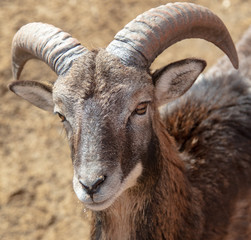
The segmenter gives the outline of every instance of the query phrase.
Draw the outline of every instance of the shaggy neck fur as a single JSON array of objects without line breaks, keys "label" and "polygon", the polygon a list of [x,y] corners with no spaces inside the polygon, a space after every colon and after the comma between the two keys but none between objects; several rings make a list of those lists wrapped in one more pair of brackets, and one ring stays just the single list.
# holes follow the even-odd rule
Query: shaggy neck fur
[{"label": "shaggy neck fur", "polygon": [[203,227],[203,218],[201,212],[201,204],[200,194],[193,189],[185,176],[183,164],[179,157],[173,141],[166,131],[162,122],[156,119],[153,126],[157,137],[154,145],[159,149],[155,149],[154,154],[149,162],[155,161],[154,168],[149,168],[149,172],[145,171],[137,186],[126,191],[111,207],[104,211],[94,213],[94,226],[92,234],[92,239],[148,239],[163,239],[176,240],[180,239],[193,240],[200,239]]}]

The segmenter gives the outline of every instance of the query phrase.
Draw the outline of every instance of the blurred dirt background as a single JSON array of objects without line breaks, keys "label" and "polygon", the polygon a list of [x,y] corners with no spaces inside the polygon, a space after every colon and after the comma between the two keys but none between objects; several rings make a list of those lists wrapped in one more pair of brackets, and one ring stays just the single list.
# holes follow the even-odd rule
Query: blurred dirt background
[{"label": "blurred dirt background", "polygon": [[[88,239],[89,233],[89,214],[79,202],[72,189],[72,169],[70,155],[65,135],[59,120],[56,116],[44,112],[23,101],[7,90],[7,84],[11,82],[11,43],[13,35],[23,25],[29,22],[40,21],[52,24],[70,33],[90,49],[98,47],[105,47],[113,38],[114,34],[132,19],[144,11],[168,2],[161,0],[45,0],[41,1],[31,0],[0,0],[0,150],[0,240],[7,240],[57,240]],[[244,30],[251,24],[251,0],[198,0],[193,2],[209,7],[221,17],[229,29],[235,42],[239,39]],[[206,59],[210,67],[222,53],[212,45],[202,40],[186,40],[172,47],[159,57],[153,65],[154,69],[175,60],[193,56]],[[56,76],[49,68],[40,62],[32,61],[27,64],[21,79],[41,80],[46,79],[55,80]]]}]

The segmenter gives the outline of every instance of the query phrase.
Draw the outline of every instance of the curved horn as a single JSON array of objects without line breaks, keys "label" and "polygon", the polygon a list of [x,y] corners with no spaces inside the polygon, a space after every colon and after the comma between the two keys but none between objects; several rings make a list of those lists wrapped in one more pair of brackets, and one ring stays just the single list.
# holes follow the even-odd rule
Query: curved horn
[{"label": "curved horn", "polygon": [[33,58],[37,58],[43,61],[48,64],[57,75],[64,75],[68,71],[72,64],[74,60],[84,53],[88,50],[82,46],[76,39],[72,38],[69,34],[64,32],[60,29],[48,24],[40,23],[31,23],[22,27],[15,35],[13,39],[12,46],[12,68],[13,74],[15,79],[18,79],[25,64],[28,60]]},{"label": "curved horn", "polygon": [[144,68],[148,68],[157,56],[170,46],[179,41],[189,38],[201,38],[213,43],[223,51],[229,58],[235,68],[238,68],[238,58],[236,50],[230,35],[223,22],[213,13],[207,8],[190,3],[171,3],[152,9],[140,15],[128,24],[120,31],[116,35],[113,41],[106,47],[107,51],[119,57],[125,65],[135,65]]}]

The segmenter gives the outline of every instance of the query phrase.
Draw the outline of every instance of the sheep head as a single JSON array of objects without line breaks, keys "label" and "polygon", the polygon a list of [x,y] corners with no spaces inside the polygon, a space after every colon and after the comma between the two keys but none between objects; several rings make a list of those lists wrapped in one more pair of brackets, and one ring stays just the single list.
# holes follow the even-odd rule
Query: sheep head
[{"label": "sheep head", "polygon": [[[110,206],[123,192],[137,184],[144,176],[154,152],[155,144],[155,135],[153,126],[153,120],[159,106],[180,96],[188,90],[205,67],[205,61],[197,59],[187,59],[173,63],[151,74],[149,68],[153,60],[166,48],[172,44],[185,38],[198,37],[203,38],[214,43],[228,55],[234,66],[238,67],[238,58],[232,41],[226,28],[219,18],[205,8],[192,4],[182,4],[168,4],[152,10],[141,15],[126,26],[105,49],[90,51],[80,45],[77,40],[53,26],[40,23],[32,23],[21,28],[14,38],[13,45],[13,69],[14,77],[18,79],[26,61],[32,58],[38,58],[47,63],[57,74],[58,78],[54,84],[30,81],[14,81],[10,86],[11,90],[38,107],[58,114],[62,121],[66,130],[71,149],[74,170],[73,185],[78,198],[92,210],[103,210]],[[176,12],[176,16],[162,20],[164,16],[170,16]],[[204,34],[209,29],[210,34]]]}]

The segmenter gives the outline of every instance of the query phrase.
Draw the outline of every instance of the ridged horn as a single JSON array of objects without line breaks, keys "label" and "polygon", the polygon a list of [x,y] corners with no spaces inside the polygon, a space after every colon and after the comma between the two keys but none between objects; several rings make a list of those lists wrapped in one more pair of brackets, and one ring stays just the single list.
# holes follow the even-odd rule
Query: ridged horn
[{"label": "ridged horn", "polygon": [[41,60],[48,64],[51,68],[58,75],[64,75],[70,68],[74,60],[89,50],[85,49],[75,38],[72,38],[70,34],[64,32],[60,29],[48,24],[34,22],[23,26],[15,35],[13,39],[12,46],[12,68],[13,74],[15,79],[18,79],[25,64],[29,59],[36,58]]},{"label": "ridged horn", "polygon": [[221,49],[229,58],[235,68],[238,68],[238,56],[234,44],[226,27],[219,17],[217,16],[208,9],[204,7],[190,3],[171,3],[152,9],[140,15],[129,23],[120,31],[115,35],[114,39],[105,50],[119,57],[125,65],[135,65],[142,68],[149,68],[155,58],[167,48],[175,43],[184,39],[193,38],[200,38],[211,42]]}]

